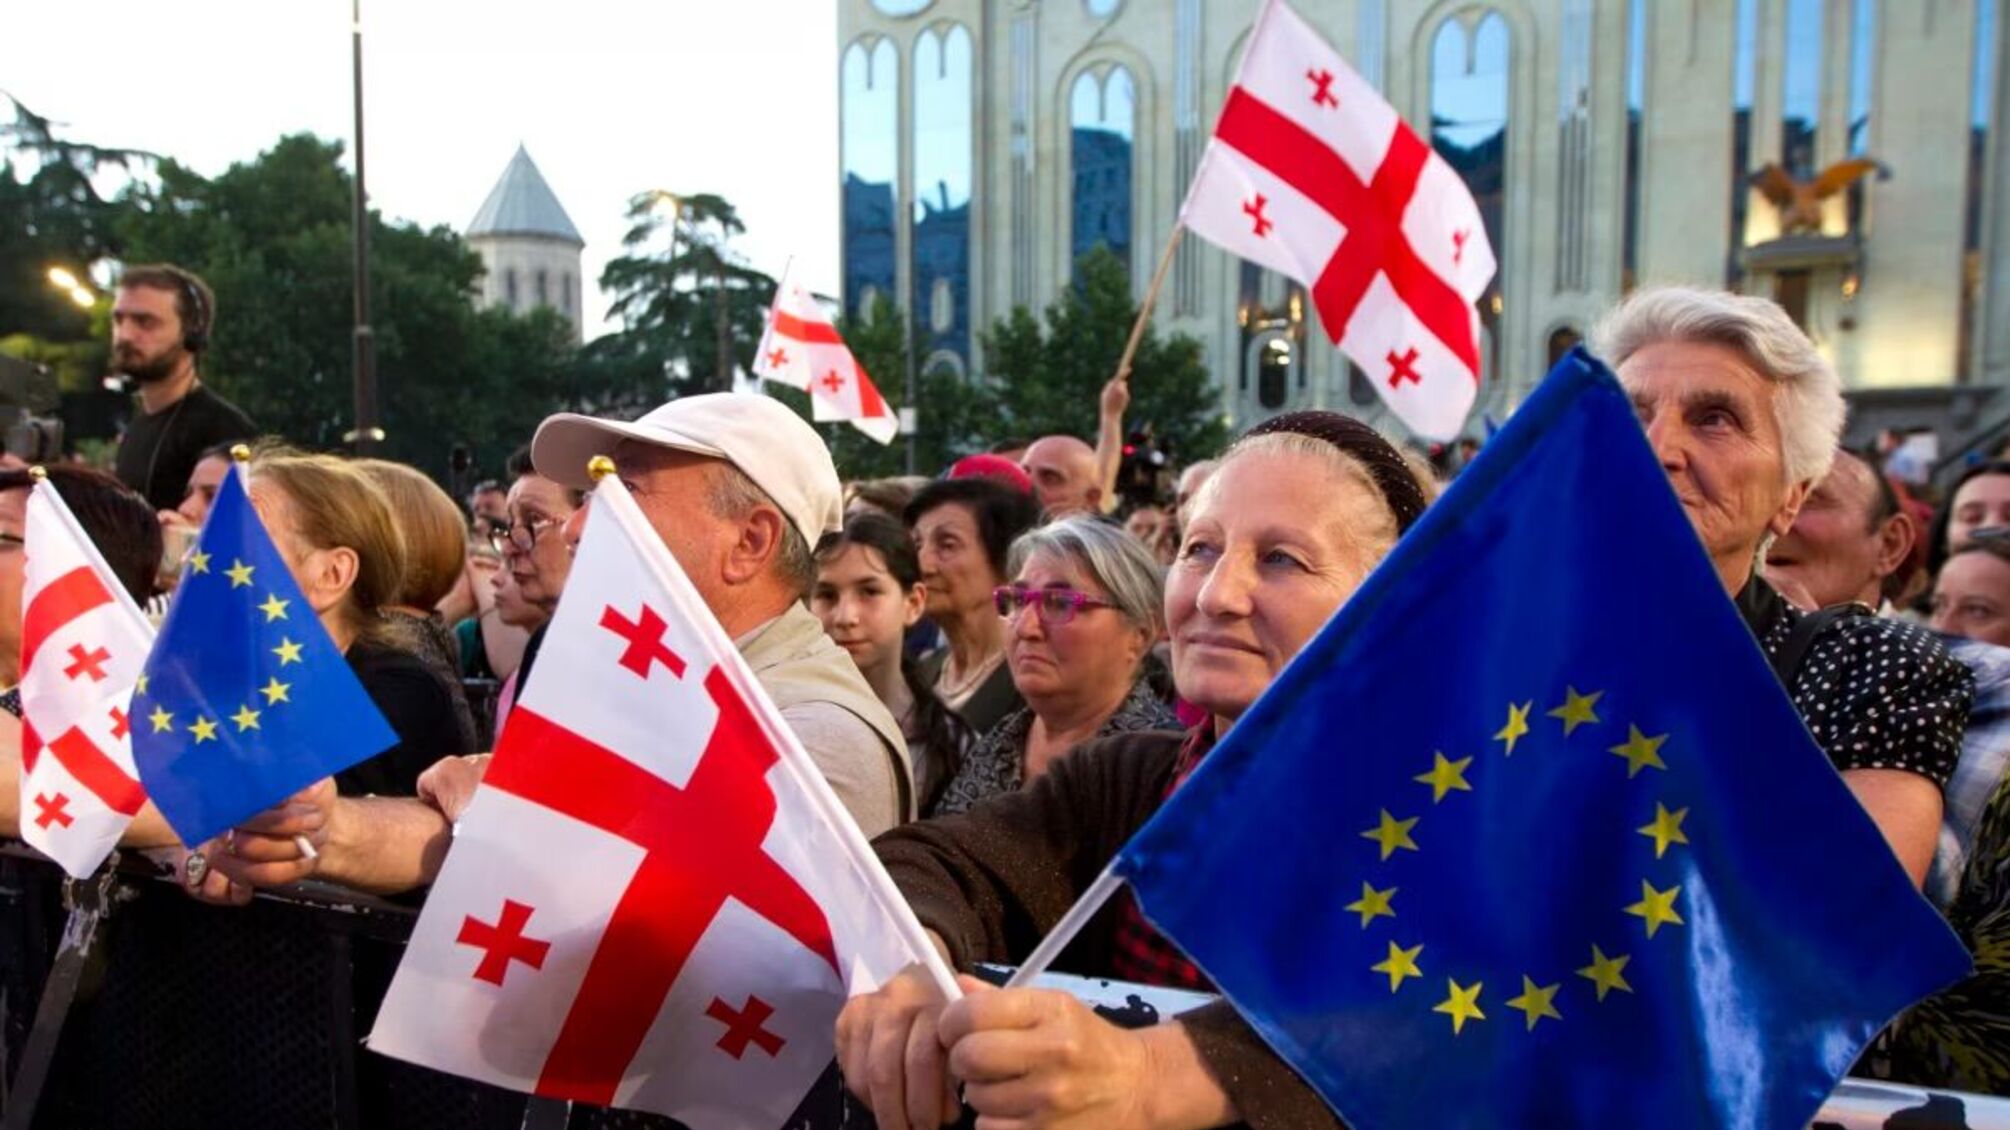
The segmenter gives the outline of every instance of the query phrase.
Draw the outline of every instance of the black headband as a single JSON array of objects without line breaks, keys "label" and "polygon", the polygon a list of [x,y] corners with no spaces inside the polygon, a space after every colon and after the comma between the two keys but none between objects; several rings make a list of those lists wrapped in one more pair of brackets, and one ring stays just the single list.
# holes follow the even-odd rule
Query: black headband
[{"label": "black headband", "polygon": [[1409,465],[1390,442],[1372,428],[1346,415],[1326,410],[1305,410],[1280,414],[1245,431],[1243,439],[1270,434],[1294,434],[1324,442],[1359,462],[1367,471],[1395,517],[1399,535],[1406,533],[1424,511],[1428,500]]}]

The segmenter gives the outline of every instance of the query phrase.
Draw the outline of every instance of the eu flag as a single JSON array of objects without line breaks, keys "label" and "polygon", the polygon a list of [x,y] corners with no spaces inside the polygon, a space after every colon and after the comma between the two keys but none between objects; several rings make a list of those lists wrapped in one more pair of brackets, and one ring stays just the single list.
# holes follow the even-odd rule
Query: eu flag
[{"label": "eu flag", "polygon": [[331,775],[394,745],[397,739],[302,595],[246,495],[241,468],[234,468],[221,485],[135,692],[131,711],[134,759],[148,794],[185,844],[198,845],[315,781]]},{"label": "eu flag", "polygon": [[1903,1007],[1963,974],[1968,957],[1907,877],[1800,720],[1712,569],[1612,374],[1580,350],[1565,360],[1117,859],[1149,918],[1186,951],[1267,1040],[1354,1127],[1803,1127],[1874,1032]]}]

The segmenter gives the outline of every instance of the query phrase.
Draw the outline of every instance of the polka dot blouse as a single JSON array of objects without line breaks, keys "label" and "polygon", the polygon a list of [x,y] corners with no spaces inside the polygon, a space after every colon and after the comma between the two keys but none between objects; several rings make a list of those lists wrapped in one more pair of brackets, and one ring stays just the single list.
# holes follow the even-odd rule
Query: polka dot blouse
[{"label": "polka dot blouse", "polygon": [[[1841,616],[1822,629],[1807,648],[1789,687],[1790,698],[1818,743],[1838,770],[1865,768],[1893,769],[1918,773],[1944,788],[1956,765],[1973,695],[1972,676],[1926,629],[1905,622],[1868,615]],[[1787,604],[1775,591],[1755,577],[1737,602],[1769,660],[1777,660],[1805,613]]]}]

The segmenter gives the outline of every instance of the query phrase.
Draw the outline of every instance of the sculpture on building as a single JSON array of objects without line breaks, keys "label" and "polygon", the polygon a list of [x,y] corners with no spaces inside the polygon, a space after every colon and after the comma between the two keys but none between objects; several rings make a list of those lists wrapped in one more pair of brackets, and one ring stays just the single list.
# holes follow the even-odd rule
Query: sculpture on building
[{"label": "sculpture on building", "polygon": [[1880,180],[1890,179],[1891,172],[1888,166],[1872,158],[1858,157],[1832,164],[1809,179],[1796,178],[1778,163],[1770,163],[1750,175],[1750,180],[1760,193],[1779,210],[1781,235],[1820,235],[1823,225],[1821,201],[1840,193],[1874,171]]}]

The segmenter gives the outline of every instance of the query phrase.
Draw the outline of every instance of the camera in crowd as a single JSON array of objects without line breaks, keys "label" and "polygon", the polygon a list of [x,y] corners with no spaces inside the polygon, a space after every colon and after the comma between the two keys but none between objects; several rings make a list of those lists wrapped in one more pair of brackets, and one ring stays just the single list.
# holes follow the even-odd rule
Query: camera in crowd
[{"label": "camera in crowd", "polygon": [[1142,506],[1160,506],[1172,497],[1174,487],[1173,454],[1156,443],[1152,424],[1148,423],[1140,429],[1130,432],[1124,444],[1116,482],[1116,491],[1120,500],[1119,512],[1127,512]]},{"label": "camera in crowd", "polygon": [[63,445],[63,424],[55,413],[60,401],[60,390],[56,376],[48,366],[0,355],[0,429],[4,429],[4,452],[31,464],[55,461],[60,456]]}]

